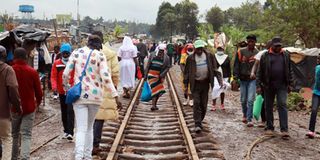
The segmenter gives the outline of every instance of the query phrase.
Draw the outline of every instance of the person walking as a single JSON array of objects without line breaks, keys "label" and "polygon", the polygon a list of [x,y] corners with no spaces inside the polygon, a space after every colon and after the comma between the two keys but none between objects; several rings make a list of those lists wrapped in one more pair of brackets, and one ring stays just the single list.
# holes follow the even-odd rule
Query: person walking
[{"label": "person walking", "polygon": [[11,133],[12,129],[11,118],[11,109],[15,110],[17,114],[17,115],[21,115],[22,112],[20,98],[18,88],[18,84],[15,73],[12,67],[5,63],[7,56],[6,49],[2,46],[0,44],[0,129],[0,139],[2,143],[3,147],[2,152],[2,160],[11,160],[12,154],[12,137]]},{"label": "person walking", "polygon": [[[51,75],[52,67],[55,61],[61,58],[60,50],[60,46],[59,45],[55,45],[54,48],[54,50],[52,54],[51,55],[52,65],[50,69],[49,68],[49,72],[48,79],[51,80]],[[57,100],[59,96],[58,93],[53,90],[54,91],[53,94],[53,99],[56,100]],[[49,90],[50,88],[52,91],[52,86],[51,81],[48,81]]]},{"label": "person walking", "polygon": [[[93,146],[92,155],[98,155],[103,149],[104,148],[100,148],[100,144],[102,135],[102,131],[105,120],[115,120],[118,118],[118,114],[117,107],[121,108],[116,102],[116,101],[112,96],[110,92],[108,92],[107,88],[104,88],[103,99],[102,103],[99,109],[95,119],[94,126],[94,135]],[[120,75],[118,59],[116,52],[115,52],[110,49],[105,45],[103,45],[102,48],[102,52],[106,58],[108,66],[109,71],[111,74],[112,81],[116,89],[119,83],[119,79]],[[97,31],[92,34],[99,36],[102,40],[102,44],[103,42],[103,36],[102,32],[98,31]]]},{"label": "person walking", "polygon": [[157,44],[154,42],[152,45],[152,46],[149,50],[150,53],[155,51],[157,47]]},{"label": "person walking", "polygon": [[147,58],[149,54],[148,51],[146,44],[144,44],[142,39],[140,39],[138,44],[137,45],[138,55],[139,61],[139,65],[141,72],[143,75],[144,77],[144,67],[145,69],[144,63],[146,56]]},{"label": "person walking", "polygon": [[135,47],[130,37],[125,36],[123,42],[122,46],[119,48],[118,52],[118,56],[120,59],[120,81],[124,91],[123,97],[126,98],[130,98],[130,89],[135,87],[135,80],[136,66],[138,66],[137,54],[138,53],[136,45]]},{"label": "person walking", "polygon": [[246,37],[248,43],[247,47],[241,48],[239,49],[237,55],[235,56],[234,69],[234,73],[233,71],[234,78],[236,81],[240,78],[240,88],[241,104],[243,113],[243,117],[242,122],[247,124],[248,127],[253,127],[254,125],[252,121],[253,115],[253,104],[255,99],[256,91],[256,80],[251,78],[250,77],[252,68],[253,68],[255,61],[254,57],[259,51],[255,48],[255,44],[257,40],[255,35],[250,35]]},{"label": "person walking", "polygon": [[[119,103],[118,93],[113,84],[111,78],[108,68],[106,59],[104,55],[99,51],[102,47],[102,41],[99,36],[94,35],[90,35],[88,41],[88,45],[82,48],[75,50],[71,55],[65,69],[63,73],[63,82],[65,90],[68,90],[71,77],[70,75],[73,70],[75,71],[74,76],[74,80],[75,84],[80,83],[82,84],[82,88],[81,95],[79,99],[73,103],[76,121],[76,125],[77,131],[76,130],[75,153],[75,160],[92,159],[93,139],[93,126],[96,115],[101,104],[103,100],[103,87],[109,88],[108,90],[116,100]],[[83,80],[84,81],[80,81],[80,77],[84,71],[85,75],[84,73]]]},{"label": "person walking", "polygon": [[[258,69],[260,62],[261,56],[266,53],[267,53],[271,46],[272,46],[272,42],[271,40],[267,42],[265,49],[257,53],[254,58],[255,60],[255,62],[251,72],[251,79],[256,79],[256,73]],[[261,116],[261,123],[257,126],[261,128],[267,127],[266,126],[266,115],[265,102],[262,103]],[[264,90],[262,87],[260,93],[256,93],[259,94],[263,97],[264,97],[265,93],[264,95]]]},{"label": "person walking", "polygon": [[312,106],[312,110],[310,118],[309,127],[309,132],[305,135],[308,137],[312,139],[315,138],[316,134],[315,132],[315,128],[317,116],[318,111],[320,103],[320,68],[320,53],[317,58],[317,65],[315,69],[315,81],[313,89]]},{"label": "person walking", "polygon": [[[193,54],[194,54],[195,49],[193,44],[192,43],[188,43],[182,50],[181,52],[180,65],[182,76],[181,74],[182,81],[183,83],[184,75],[185,68],[187,57]],[[192,95],[190,89],[190,85],[188,89],[188,94],[185,94],[186,101],[184,102],[183,103],[184,106],[190,105],[188,106],[192,107],[193,105],[193,100]],[[182,89],[185,90],[185,88]],[[183,86],[184,88],[184,85]]]},{"label": "person walking", "polygon": [[[73,140],[74,130],[74,115],[73,106],[70,104],[66,104],[66,93],[63,88],[63,82],[62,78],[65,68],[70,56],[72,48],[70,44],[69,43],[65,43],[61,45],[60,49],[60,53],[62,57],[54,62],[53,65],[51,73],[51,77],[52,89],[55,93],[59,93],[60,104],[61,110],[61,116],[63,124],[64,132],[63,137],[61,138],[70,140],[71,141]],[[71,86],[73,86],[73,79],[71,78],[69,84]],[[73,77],[75,72],[71,72],[72,76],[70,77]]]},{"label": "person walking", "polygon": [[217,70],[217,65],[212,54],[208,53],[204,48],[206,44],[203,40],[196,40],[194,44],[195,48],[195,53],[187,58],[186,66],[185,67],[184,76],[185,94],[188,94],[188,89],[189,85],[194,100],[193,115],[195,123],[195,132],[200,133],[203,128],[202,122],[205,117],[207,108],[209,89],[209,84],[213,89],[214,83],[214,79],[216,76],[221,88],[223,84],[221,74]]},{"label": "person walking", "polygon": [[[30,155],[32,132],[33,124],[35,117],[36,109],[40,106],[42,99],[43,95],[41,87],[39,75],[38,75],[37,71],[30,67],[27,63],[27,51],[23,48],[17,48],[14,52],[14,63],[13,68],[15,72],[17,79],[19,87],[19,93],[21,100],[22,111],[23,109],[22,115],[16,114],[16,111],[12,116],[12,133],[13,139],[12,156],[12,160],[20,159],[25,160],[30,159]],[[21,144],[19,149],[20,142]],[[21,142],[20,141],[21,136]]]},{"label": "person walking", "polygon": [[216,78],[215,79],[215,83],[212,92],[212,99],[213,99],[211,111],[215,111],[216,109],[216,101],[219,96],[221,100],[221,107],[219,107],[223,110],[225,110],[224,106],[225,94],[226,91],[228,86],[230,86],[229,82],[231,75],[231,63],[230,59],[228,55],[224,53],[224,48],[222,47],[218,47],[217,49],[217,53],[214,55],[215,61],[217,65],[218,69],[218,71],[222,74],[224,87],[222,89],[220,86]]},{"label": "person walking", "polygon": [[289,138],[288,127],[288,121],[287,100],[288,92],[292,91],[293,81],[292,74],[292,69],[290,61],[290,55],[284,50],[282,48],[281,37],[274,37],[272,40],[272,46],[268,52],[268,53],[263,54],[260,60],[259,68],[257,74],[257,92],[261,94],[261,88],[263,88],[265,93],[266,116],[267,122],[266,135],[273,135],[274,127],[274,121],[273,112],[274,102],[275,96],[277,99],[277,106],[279,114],[281,132],[282,134],[282,138],[285,139]]},{"label": "person walking", "polygon": [[170,65],[172,65],[175,60],[174,58],[175,52],[175,47],[173,43],[171,42],[169,42],[166,47],[167,53],[167,54],[170,58]]},{"label": "person walking", "polygon": [[159,99],[165,92],[164,84],[165,77],[171,66],[169,56],[166,55],[166,45],[164,44],[160,44],[157,49],[156,53],[152,53],[149,58],[148,63],[146,69],[145,80],[147,80],[150,86],[152,94],[151,93],[152,99],[152,106],[151,111],[158,110],[157,103]]}]

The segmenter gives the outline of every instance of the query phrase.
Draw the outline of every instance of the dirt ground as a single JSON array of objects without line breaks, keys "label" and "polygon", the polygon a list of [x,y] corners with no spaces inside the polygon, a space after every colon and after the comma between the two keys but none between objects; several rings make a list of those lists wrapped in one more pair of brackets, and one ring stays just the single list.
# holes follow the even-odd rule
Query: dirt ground
[{"label": "dirt ground", "polygon": [[[207,115],[205,119],[208,123],[213,135],[219,143],[227,160],[240,160],[246,158],[246,154],[252,143],[264,135],[264,128],[259,128],[256,123],[254,128],[247,128],[241,121],[243,116],[240,103],[240,92],[227,91],[225,106],[226,110],[224,111],[218,109],[214,112],[210,111],[212,101],[209,99]],[[301,111],[299,112],[289,112],[289,133],[291,137],[290,140],[282,140],[279,136],[265,141],[259,144],[253,149],[251,158],[255,160],[315,160],[320,158],[320,140],[318,136],[316,139],[307,139],[305,136],[308,130],[309,121],[310,115],[310,111]],[[277,111],[274,111],[276,132],[280,133],[278,114]],[[180,71],[177,67],[173,68],[176,75],[180,76]],[[320,124],[317,122],[316,129],[320,130]],[[180,97],[183,102],[183,95],[180,91]],[[219,100],[216,104],[220,104]]]},{"label": "dirt ground", "polygon": [[[241,121],[242,113],[239,100],[239,92],[233,92],[229,91],[226,96],[225,111],[218,110],[214,112],[210,111],[210,107],[208,105],[208,111],[205,119],[208,123],[213,135],[220,144],[221,147],[227,160],[239,160],[244,159],[249,148],[254,141],[263,135],[265,129],[256,127],[252,128],[247,128]],[[272,159],[281,160],[315,160],[320,158],[320,137],[312,140],[305,137],[309,123],[310,113],[307,111],[301,111],[299,112],[289,112],[289,132],[291,137],[290,140],[282,140],[279,136],[265,141],[257,145],[252,151],[252,159],[259,160],[268,160]],[[32,143],[32,150],[36,150],[32,155],[31,160],[68,160],[73,159],[73,155],[74,144],[61,139],[62,131],[62,126],[61,122],[59,101],[52,101],[47,93],[47,102],[46,106],[42,106],[39,113],[37,115],[33,130]],[[275,119],[276,131],[279,132],[279,122],[277,116],[277,112],[275,112]],[[173,70],[175,76],[180,76],[179,67],[174,67]],[[320,130],[320,123],[318,123],[316,129]],[[183,95],[179,94],[182,101],[183,101]],[[44,143],[51,140],[48,144]]]},{"label": "dirt ground", "polygon": [[46,100],[46,105],[40,107],[40,111],[36,115],[36,121],[34,125],[32,139],[32,145],[31,150],[34,151],[31,155],[31,160],[71,160],[73,156],[74,143],[71,143],[66,140],[62,139],[63,132],[62,125],[60,110],[60,105],[58,100],[54,100],[50,97],[51,93],[47,93]]},{"label": "dirt ground", "polygon": [[[217,110],[216,112],[209,111],[206,118],[208,121],[213,134],[219,141],[224,152],[226,159],[244,159],[248,150],[251,145],[257,138],[262,137],[265,129],[256,127],[252,128],[247,128],[241,121],[242,114],[239,99],[239,93],[232,92],[227,95],[226,111]],[[261,143],[254,148],[252,152],[252,159],[263,160],[268,160],[272,159],[281,160],[304,160],[319,159],[320,155],[320,142],[318,138],[311,140],[306,138],[305,135],[307,132],[309,122],[310,114],[306,112],[289,112],[289,133],[291,137],[290,140],[282,140],[279,136]],[[274,112],[275,118],[276,131],[280,133],[279,122],[277,112]],[[316,129],[320,127],[318,122]]]}]

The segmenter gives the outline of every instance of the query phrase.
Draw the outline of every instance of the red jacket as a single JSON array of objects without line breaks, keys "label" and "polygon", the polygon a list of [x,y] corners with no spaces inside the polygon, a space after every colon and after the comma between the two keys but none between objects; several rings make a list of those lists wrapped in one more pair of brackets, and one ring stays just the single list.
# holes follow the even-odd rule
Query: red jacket
[{"label": "red jacket", "polygon": [[23,112],[23,115],[29,114],[34,112],[36,109],[41,103],[43,94],[42,93],[41,85],[39,76],[36,70],[35,70],[29,66],[28,66],[26,62],[22,60],[15,60],[14,63],[13,68],[15,72],[17,79],[19,87],[19,92],[21,100],[21,104]]},{"label": "red jacket", "polygon": [[[59,94],[65,94],[65,92],[63,88],[63,80],[62,78],[64,70],[66,66],[62,61],[63,60],[59,59],[55,61],[52,67],[51,74],[51,78],[52,90],[57,91],[58,91]],[[73,86],[74,76],[74,72],[71,72],[71,77],[69,83],[72,87]]]}]

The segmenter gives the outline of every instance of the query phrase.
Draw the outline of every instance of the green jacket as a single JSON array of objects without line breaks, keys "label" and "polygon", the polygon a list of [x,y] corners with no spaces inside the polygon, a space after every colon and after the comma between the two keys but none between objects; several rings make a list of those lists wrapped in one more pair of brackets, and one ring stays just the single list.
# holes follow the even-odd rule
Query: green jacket
[{"label": "green jacket", "polygon": [[[188,56],[184,72],[184,82],[185,88],[188,88],[190,84],[191,93],[192,92],[193,92],[195,88],[196,67],[195,54]],[[212,54],[208,53],[205,50],[204,54],[205,52],[207,59],[207,63],[209,75],[209,81],[212,89],[214,86],[214,77],[216,76],[218,80],[220,85],[222,85],[222,78],[221,74],[217,69],[217,65],[215,60]]]}]

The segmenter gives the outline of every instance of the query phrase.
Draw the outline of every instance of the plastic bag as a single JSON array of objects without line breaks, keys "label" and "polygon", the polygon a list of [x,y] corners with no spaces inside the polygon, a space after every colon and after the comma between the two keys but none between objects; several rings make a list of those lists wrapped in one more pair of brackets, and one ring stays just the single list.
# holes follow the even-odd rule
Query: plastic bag
[{"label": "plastic bag", "polygon": [[142,74],[140,67],[137,67],[137,79],[141,80],[143,75]]},{"label": "plastic bag", "polygon": [[152,98],[152,93],[149,83],[148,85],[148,81],[145,81],[143,87],[141,97],[140,96],[141,101],[147,102],[151,100]]},{"label": "plastic bag", "polygon": [[258,95],[256,98],[255,102],[254,103],[253,111],[253,115],[256,120],[260,120],[259,119],[261,115],[261,112],[264,99],[262,96],[263,95]]}]

